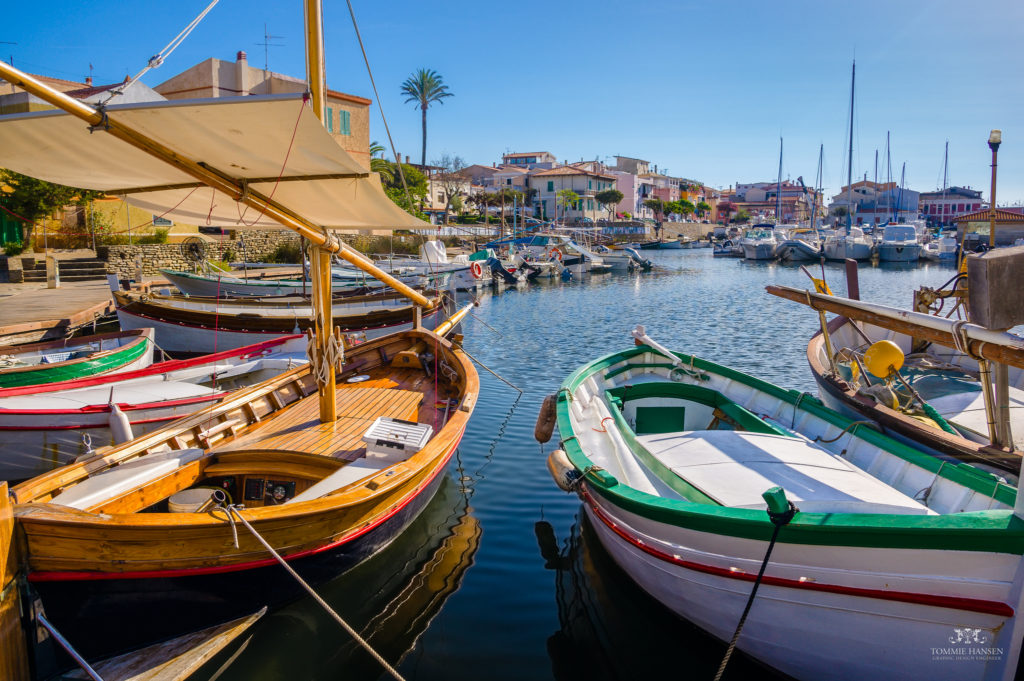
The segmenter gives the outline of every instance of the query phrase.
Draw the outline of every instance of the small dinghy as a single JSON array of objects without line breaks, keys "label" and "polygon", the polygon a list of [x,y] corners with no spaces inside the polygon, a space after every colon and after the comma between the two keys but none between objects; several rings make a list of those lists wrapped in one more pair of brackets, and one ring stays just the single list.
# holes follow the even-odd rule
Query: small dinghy
[{"label": "small dinghy", "polygon": [[[636,327],[637,347],[596,359],[574,372],[562,385],[554,404],[562,446],[549,457],[549,468],[559,485],[578,494],[602,544],[631,578],[665,606],[726,642],[734,634],[756,578],[760,584],[737,647],[761,662],[796,679],[1013,679],[1021,640],[1016,618],[1024,585],[1024,523],[1015,513],[1016,489],[1001,478],[967,464],[940,460],[887,437],[870,425],[844,417],[807,394],[781,388],[722,366],[663,348]],[[953,662],[936,652],[962,644],[983,651]],[[779,500],[779,487],[794,506],[780,514],[777,503],[766,513],[766,499]]]},{"label": "small dinghy", "polygon": [[127,371],[147,367],[153,362],[153,329],[141,326],[133,330],[24,345],[0,346],[0,388],[34,385],[82,378],[103,374]]}]

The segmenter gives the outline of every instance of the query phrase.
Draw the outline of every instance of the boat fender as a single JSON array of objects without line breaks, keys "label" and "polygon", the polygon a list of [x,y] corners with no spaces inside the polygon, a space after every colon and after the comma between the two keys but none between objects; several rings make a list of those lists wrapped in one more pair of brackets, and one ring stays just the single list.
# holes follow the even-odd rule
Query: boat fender
[{"label": "boat fender", "polygon": [[539,411],[534,433],[536,440],[540,443],[547,443],[551,439],[556,421],[556,395],[552,394],[545,397]]},{"label": "boat fender", "polygon": [[110,414],[108,420],[109,427],[115,444],[122,444],[134,439],[134,437],[129,419],[119,407],[116,403],[110,403]]},{"label": "boat fender", "polygon": [[548,470],[558,487],[564,491],[569,492],[573,492],[581,476],[580,472],[573,466],[564,450],[560,449],[556,449],[549,454],[547,461],[547,466]]}]

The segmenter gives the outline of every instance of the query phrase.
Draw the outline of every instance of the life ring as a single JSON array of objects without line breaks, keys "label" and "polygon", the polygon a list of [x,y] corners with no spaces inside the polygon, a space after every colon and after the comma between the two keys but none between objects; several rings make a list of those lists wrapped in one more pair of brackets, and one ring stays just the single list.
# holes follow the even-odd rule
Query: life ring
[{"label": "life ring", "polygon": [[472,276],[476,279],[480,279],[483,275],[483,267],[479,262],[475,261],[471,264],[470,269]]},{"label": "life ring", "polygon": [[563,252],[557,247],[552,247],[548,253],[549,257],[554,258],[562,262],[563,256]]}]

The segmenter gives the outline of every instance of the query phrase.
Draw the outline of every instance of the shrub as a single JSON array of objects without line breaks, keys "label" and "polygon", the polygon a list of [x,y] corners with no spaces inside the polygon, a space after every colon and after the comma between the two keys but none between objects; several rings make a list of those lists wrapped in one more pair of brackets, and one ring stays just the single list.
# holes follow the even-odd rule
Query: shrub
[{"label": "shrub", "polygon": [[3,247],[4,251],[7,256],[16,256],[22,253],[26,247],[21,242],[8,241],[3,243]]},{"label": "shrub", "polygon": [[223,252],[222,257],[225,262],[234,262],[237,258],[236,252],[229,245]]},{"label": "shrub", "polygon": [[301,252],[298,244],[292,243],[282,243],[277,246],[274,251],[265,258],[265,261],[269,263],[285,263],[296,264],[301,262]]},{"label": "shrub", "polygon": [[155,228],[152,234],[143,236],[137,240],[137,244],[162,244],[167,243],[168,237],[169,229],[165,228]]}]

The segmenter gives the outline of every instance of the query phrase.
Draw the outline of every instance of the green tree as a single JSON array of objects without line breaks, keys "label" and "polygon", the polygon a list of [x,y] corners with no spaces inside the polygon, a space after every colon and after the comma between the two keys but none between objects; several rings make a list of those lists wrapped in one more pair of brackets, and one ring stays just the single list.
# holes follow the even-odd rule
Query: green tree
[{"label": "green tree", "polygon": [[371,156],[370,166],[371,172],[375,172],[379,174],[383,185],[394,180],[394,175],[395,167],[384,158],[385,147],[374,140],[371,144],[369,149]]},{"label": "green tree", "polygon": [[700,201],[695,207],[698,214],[701,218],[707,217],[706,216],[712,207],[705,201]]},{"label": "green tree", "polygon": [[421,69],[405,80],[401,87],[401,94],[406,95],[405,103],[413,102],[421,109],[422,119],[422,144],[421,165],[426,165],[427,127],[427,110],[431,104],[435,102],[443,104],[443,99],[454,95],[443,82],[442,77],[435,70]]},{"label": "green tree", "polygon": [[623,193],[616,189],[608,189],[597,193],[594,198],[610,213],[610,218],[614,220],[614,212],[617,205],[621,202],[624,197]]},{"label": "green tree", "polygon": [[387,162],[390,170],[390,178],[386,182],[382,174],[382,182],[385,192],[394,203],[411,214],[422,219],[426,219],[426,215],[419,209],[428,191],[427,180],[423,173],[413,166],[408,164],[401,165],[409,192],[407,196],[401,180],[397,164]]},{"label": "green tree", "polygon": [[685,199],[681,199],[676,202],[678,209],[677,213],[686,217],[693,214],[695,212],[696,208],[693,203]]},{"label": "green tree", "polygon": [[28,225],[26,244],[30,249],[32,242],[32,235],[36,221],[50,216],[64,207],[69,205],[84,206],[94,199],[103,196],[102,192],[80,189],[51,183],[5,169],[0,168],[0,184],[5,184],[14,191],[2,193],[5,208],[30,221]]},{"label": "green tree", "polygon": [[831,210],[831,214],[836,217],[842,218],[847,216],[849,212],[846,206],[839,205],[835,207]]},{"label": "green tree", "polygon": [[745,209],[740,209],[736,212],[732,222],[737,223],[745,223],[750,220],[750,216],[749,212]]},{"label": "green tree", "polygon": [[656,215],[656,219],[660,220],[665,212],[665,203],[659,198],[650,198],[643,201],[643,205],[653,211]]},{"label": "green tree", "polygon": [[489,215],[488,208],[493,202],[493,195],[484,191],[479,191],[469,197],[469,200],[476,206],[479,216],[482,217],[485,224],[489,224]]},{"label": "green tree", "polygon": [[563,209],[563,221],[565,213],[570,209],[576,206],[580,199],[579,195],[571,189],[561,189],[556,194],[557,205]]}]

